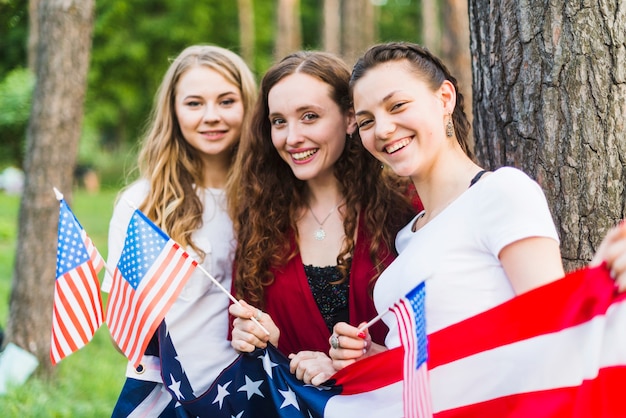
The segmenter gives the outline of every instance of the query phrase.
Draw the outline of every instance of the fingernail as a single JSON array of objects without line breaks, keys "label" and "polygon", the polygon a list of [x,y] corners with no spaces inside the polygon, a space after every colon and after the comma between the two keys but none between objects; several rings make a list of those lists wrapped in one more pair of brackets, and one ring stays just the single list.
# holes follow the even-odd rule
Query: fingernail
[{"label": "fingernail", "polygon": [[364,339],[366,336],[365,332],[362,331],[357,334],[359,338]]}]

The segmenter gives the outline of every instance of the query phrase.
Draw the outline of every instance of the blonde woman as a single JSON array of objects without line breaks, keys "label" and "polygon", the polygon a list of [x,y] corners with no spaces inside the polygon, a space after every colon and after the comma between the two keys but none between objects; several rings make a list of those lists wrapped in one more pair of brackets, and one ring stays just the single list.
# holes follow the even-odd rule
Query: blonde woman
[{"label": "blonde woman", "polygon": [[[125,189],[118,200],[110,223],[108,264],[115,267],[122,251],[127,225],[136,206],[202,264],[204,268],[226,288],[230,289],[235,245],[231,221],[226,210],[225,186],[239,141],[246,114],[252,105],[256,94],[254,77],[242,59],[231,51],[215,46],[196,46],[187,47],[173,60],[159,88],[150,123],[138,158],[140,178]],[[165,318],[168,334],[175,346],[178,357],[196,393],[205,391],[222,370],[237,357],[228,340],[228,298],[200,270],[196,270]],[[159,341],[154,335],[138,368],[128,365],[126,382],[112,416],[174,416],[175,401],[165,388],[172,383],[162,379],[159,356]],[[109,291],[112,280],[107,276],[102,286],[104,291]]]}]

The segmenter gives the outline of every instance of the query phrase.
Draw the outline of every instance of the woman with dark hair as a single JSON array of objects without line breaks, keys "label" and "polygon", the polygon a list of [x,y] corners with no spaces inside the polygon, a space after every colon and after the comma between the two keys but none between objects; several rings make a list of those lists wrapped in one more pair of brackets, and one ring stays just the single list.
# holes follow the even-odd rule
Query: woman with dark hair
[{"label": "woman with dark hair", "polygon": [[[396,233],[415,213],[408,195],[407,186],[385,170],[377,160],[364,149],[358,136],[348,91],[349,69],[343,61],[332,54],[320,52],[298,52],[288,56],[268,70],[261,83],[258,101],[251,117],[250,131],[243,135],[230,187],[231,207],[238,244],[235,257],[236,267],[234,285],[236,296],[252,304],[231,305],[230,311],[235,317],[231,343],[238,351],[251,351],[270,342],[287,355],[300,353],[292,359],[292,371],[306,382],[321,383],[334,372],[326,352],[334,323],[344,321],[356,324],[376,315],[370,293],[377,278],[394,257],[393,240]],[[386,330],[381,323],[371,329],[374,340],[382,343]],[[271,332],[268,337],[248,319],[253,316]]]},{"label": "woman with dark hair", "polygon": [[[374,299],[378,312],[384,312],[404,295],[424,282],[426,333],[431,334],[484,312],[518,295],[556,280],[564,276],[557,232],[545,197],[539,185],[520,170],[505,166],[492,172],[485,171],[474,161],[468,146],[469,124],[463,110],[463,100],[455,79],[442,62],[422,46],[406,43],[388,43],[371,47],[353,68],[351,82],[356,120],[363,145],[370,153],[400,176],[410,178],[425,207],[397,234],[396,245],[399,255],[381,275],[374,288]],[[400,345],[400,333],[394,315],[382,316],[390,330],[382,347],[363,331],[363,324],[336,323],[330,355],[339,369],[362,358]],[[487,382],[470,378],[454,385],[440,374],[430,373],[430,384],[434,399],[441,399],[441,393],[452,393],[452,397],[472,392],[474,384],[495,386],[525,379],[506,365],[521,361],[522,353],[510,350],[511,357],[495,365],[492,379]],[[596,265],[605,260],[621,291],[626,287],[626,229],[622,225],[609,232],[591,264]]]}]

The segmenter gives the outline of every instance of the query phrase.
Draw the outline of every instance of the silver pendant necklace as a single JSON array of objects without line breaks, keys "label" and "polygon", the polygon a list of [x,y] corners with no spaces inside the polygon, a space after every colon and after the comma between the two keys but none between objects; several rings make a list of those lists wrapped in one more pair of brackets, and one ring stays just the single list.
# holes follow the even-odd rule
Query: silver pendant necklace
[{"label": "silver pendant necklace", "polygon": [[329,212],[324,219],[320,222],[312,210],[309,204],[307,204],[310,212],[314,219],[318,224],[318,229],[314,233],[314,238],[319,241],[324,240],[326,236],[326,233],[323,227],[324,223],[328,220],[332,213],[341,205],[345,198],[342,198]]}]

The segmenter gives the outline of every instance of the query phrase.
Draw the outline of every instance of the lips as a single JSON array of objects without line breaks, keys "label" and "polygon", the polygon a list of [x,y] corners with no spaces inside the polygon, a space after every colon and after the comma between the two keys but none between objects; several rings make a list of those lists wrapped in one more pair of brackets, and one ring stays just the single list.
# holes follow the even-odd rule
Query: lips
[{"label": "lips", "polygon": [[411,138],[406,138],[389,145],[384,148],[384,151],[389,154],[392,154],[405,147],[411,142]]},{"label": "lips", "polygon": [[205,131],[200,133],[205,137],[210,140],[220,139],[224,137],[228,131],[224,130],[220,130],[218,131]]}]

